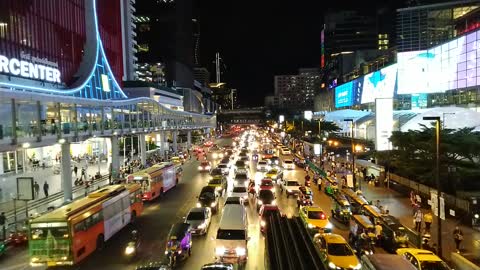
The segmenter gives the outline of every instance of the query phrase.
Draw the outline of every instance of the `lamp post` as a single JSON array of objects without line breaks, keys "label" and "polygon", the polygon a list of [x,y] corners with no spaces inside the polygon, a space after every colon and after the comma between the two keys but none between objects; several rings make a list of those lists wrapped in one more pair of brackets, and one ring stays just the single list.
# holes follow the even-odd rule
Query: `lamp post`
[{"label": "lamp post", "polygon": [[[351,143],[352,161],[352,177],[354,186],[354,190],[356,190],[357,188],[357,184],[355,172],[355,148],[353,138],[353,126],[354,120],[352,119],[344,119],[345,122],[351,122]],[[361,190],[361,180],[358,185],[358,189],[360,190]]]},{"label": "lamp post", "polygon": [[442,239],[441,235],[442,229],[441,230],[442,221],[440,215],[440,204],[441,188],[439,176],[440,162],[440,152],[439,154],[440,148],[440,117],[438,116],[433,116],[431,117],[423,117],[423,120],[435,121],[436,127],[436,142],[435,140],[436,148],[436,156],[435,173],[435,177],[437,189],[437,219],[438,227],[437,225],[438,252],[438,256],[442,258]]}]

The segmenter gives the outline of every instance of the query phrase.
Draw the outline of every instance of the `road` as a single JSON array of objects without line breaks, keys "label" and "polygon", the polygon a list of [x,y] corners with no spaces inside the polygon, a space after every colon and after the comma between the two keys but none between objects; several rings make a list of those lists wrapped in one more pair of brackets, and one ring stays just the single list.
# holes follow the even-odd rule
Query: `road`
[{"label": "road", "polygon": [[[142,243],[140,252],[137,258],[130,262],[125,261],[122,256],[124,248],[129,239],[132,226],[125,228],[108,241],[104,250],[95,253],[72,269],[134,269],[139,264],[162,261],[165,257],[164,253],[167,236],[170,228],[173,223],[182,221],[191,207],[195,206],[197,200],[196,197],[209,178],[208,173],[200,173],[196,170],[200,162],[193,159],[184,163],[182,180],[176,188],[168,192],[164,197],[150,203],[146,203],[144,213],[138,219],[135,227],[139,232]],[[192,248],[192,256],[179,264],[177,269],[200,269],[203,264],[214,262],[214,241],[221,215],[221,210],[218,214],[214,215],[207,235],[194,237]],[[264,257],[265,253],[264,238],[259,229],[258,216],[255,207],[255,198],[249,198],[248,211],[249,227],[248,258],[246,269],[264,269]],[[0,262],[0,269],[5,270],[30,269],[28,262],[28,253],[26,249],[17,249],[9,252]],[[294,196],[287,198],[276,186],[277,202],[282,212],[290,216],[298,215],[296,200]],[[315,203],[323,208],[326,213],[330,214],[331,204],[331,199],[322,192],[320,193],[314,186],[313,190]],[[301,168],[284,172],[284,179],[296,179],[303,183],[305,172]],[[348,234],[348,227],[330,218],[331,222],[334,226],[333,232],[341,234],[346,238]],[[251,172],[259,182],[264,173],[256,172],[255,164],[251,163]],[[216,142],[220,145],[231,144],[231,139],[221,139]],[[213,166],[217,166],[218,160],[212,160]],[[223,197],[219,205],[223,205]],[[281,156],[281,158],[290,157],[288,156]],[[207,156],[211,161],[211,155]]]}]

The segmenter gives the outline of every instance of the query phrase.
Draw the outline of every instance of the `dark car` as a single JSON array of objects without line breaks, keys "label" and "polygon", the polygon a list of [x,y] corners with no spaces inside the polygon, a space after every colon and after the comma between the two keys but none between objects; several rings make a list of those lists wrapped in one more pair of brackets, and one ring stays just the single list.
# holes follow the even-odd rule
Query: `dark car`
[{"label": "dark car", "polygon": [[219,197],[215,187],[211,186],[206,186],[204,187],[203,187],[198,198],[197,207],[210,207],[213,213],[217,212],[219,208]]},{"label": "dark car", "polygon": [[221,168],[215,168],[210,171],[210,176],[214,177],[215,176],[222,176],[223,174]]},{"label": "dark car", "polygon": [[270,205],[270,204],[274,205],[276,204],[275,200],[275,196],[273,192],[270,190],[261,190],[258,192],[257,199],[257,211],[259,210],[262,205]]},{"label": "dark car", "polygon": [[267,222],[269,218],[269,216],[275,213],[279,213],[280,211],[277,205],[273,205],[269,204],[271,205],[262,205],[259,211],[260,229],[262,233],[264,233],[266,229]]}]

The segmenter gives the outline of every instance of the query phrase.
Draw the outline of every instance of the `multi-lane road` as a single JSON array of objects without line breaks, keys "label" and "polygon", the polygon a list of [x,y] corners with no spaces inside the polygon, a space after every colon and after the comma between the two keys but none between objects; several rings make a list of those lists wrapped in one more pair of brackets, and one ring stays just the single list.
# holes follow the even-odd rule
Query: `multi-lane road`
[{"label": "multi-lane road", "polygon": [[[200,162],[193,158],[185,162],[183,166],[183,175],[182,180],[176,188],[168,192],[164,197],[150,203],[146,203],[144,212],[135,225],[140,235],[141,243],[140,251],[136,259],[132,261],[126,261],[123,256],[123,250],[130,237],[130,232],[135,228],[131,226],[124,229],[108,241],[104,250],[95,253],[73,269],[134,269],[137,265],[149,262],[157,262],[165,260],[164,254],[167,235],[172,224],[183,220],[190,208],[195,207],[197,196],[202,187],[206,185],[209,178],[208,173],[199,173],[197,168]],[[211,225],[206,236],[194,236],[191,257],[180,263],[177,269],[200,269],[203,264],[214,262],[215,235],[221,216],[221,210],[219,213],[213,216]],[[246,268],[251,270],[264,269],[264,259],[265,253],[264,238],[259,229],[259,223],[254,198],[249,198],[248,211],[249,230],[248,257]],[[29,269],[28,261],[29,261],[27,249],[20,249],[10,253],[0,260],[0,268],[6,270]],[[298,214],[297,206],[295,197],[287,198],[285,194],[280,193],[280,189],[276,186],[277,203],[284,214],[293,216]],[[324,193],[319,193],[314,186],[314,202],[323,208],[326,213],[330,213],[331,201]],[[305,173],[300,167],[295,169],[284,172],[284,179],[296,179],[303,184]],[[331,219],[334,229],[333,231],[346,237],[348,233],[348,227]],[[263,173],[256,172],[255,163],[251,162],[251,175],[258,181],[263,177]],[[231,139],[221,139],[216,142],[221,146],[231,144]],[[214,168],[220,160],[213,160],[208,154]],[[223,206],[224,196],[219,203]]]}]

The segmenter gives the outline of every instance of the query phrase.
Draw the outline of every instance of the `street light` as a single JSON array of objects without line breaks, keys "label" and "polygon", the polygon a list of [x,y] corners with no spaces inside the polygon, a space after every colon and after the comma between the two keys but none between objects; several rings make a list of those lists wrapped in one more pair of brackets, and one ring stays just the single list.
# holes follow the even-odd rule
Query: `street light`
[{"label": "street light", "polygon": [[435,177],[437,189],[437,219],[438,227],[437,225],[438,231],[437,229],[438,249],[438,256],[442,258],[442,237],[441,235],[442,231],[441,227],[442,221],[440,215],[440,205],[441,187],[439,178],[440,160],[440,152],[439,154],[440,148],[440,117],[438,116],[433,116],[429,117],[423,117],[423,120],[434,121],[435,121],[436,127],[436,142],[435,140],[436,148],[436,158],[435,173]]},{"label": "street light", "polygon": [[[357,185],[355,171],[355,147],[353,139],[353,128],[354,120],[352,119],[344,119],[345,122],[351,122],[351,142],[352,160],[352,175],[354,187],[354,191],[355,190],[357,189]],[[358,189],[361,190],[361,180],[358,184]]]}]

